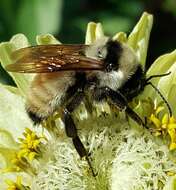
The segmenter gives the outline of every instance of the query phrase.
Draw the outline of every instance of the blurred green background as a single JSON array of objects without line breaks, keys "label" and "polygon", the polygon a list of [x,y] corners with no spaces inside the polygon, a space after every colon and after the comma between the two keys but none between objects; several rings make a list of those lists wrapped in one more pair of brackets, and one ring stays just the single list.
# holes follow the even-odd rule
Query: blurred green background
[{"label": "blurred green background", "polygon": [[[100,1],[96,0],[75,0],[73,1],[69,0],[0,0],[0,41],[8,41],[15,33],[24,33],[30,40],[31,44],[35,44],[35,36],[38,34],[50,33],[54,35],[63,43],[84,43],[84,40],[87,23],[91,21],[100,22],[103,24],[104,30],[107,35],[114,35],[117,31],[122,31],[129,33],[141,16],[142,12],[147,11],[154,15],[154,24],[151,35],[148,55],[147,60],[147,64],[149,65],[161,54],[171,51],[176,48],[176,0],[104,0]],[[0,81],[6,83],[11,83],[10,79],[2,68],[0,68]]]}]

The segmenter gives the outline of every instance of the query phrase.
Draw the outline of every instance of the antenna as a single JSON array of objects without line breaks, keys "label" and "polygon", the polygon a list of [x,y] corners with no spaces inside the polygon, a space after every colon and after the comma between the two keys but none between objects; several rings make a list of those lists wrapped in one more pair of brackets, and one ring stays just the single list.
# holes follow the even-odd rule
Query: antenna
[{"label": "antenna", "polygon": [[146,81],[146,87],[148,85],[152,86],[154,90],[158,93],[163,100],[167,107],[169,112],[170,116],[172,116],[172,112],[171,108],[169,104],[165,98],[162,94],[157,87],[150,82],[149,81],[154,78],[167,76],[172,73],[170,72],[163,74],[153,75],[147,78]]},{"label": "antenna", "polygon": [[169,115],[172,116],[172,112],[171,108],[169,104],[165,98],[156,86],[151,83],[152,82],[147,82],[146,85],[150,85],[154,88],[152,89],[156,89],[155,90],[160,96],[163,100],[167,107],[169,112]]},{"label": "antenna", "polygon": [[152,79],[155,78],[167,76],[171,74],[171,70],[170,72],[163,74],[153,75],[147,78],[146,81],[147,82]]}]

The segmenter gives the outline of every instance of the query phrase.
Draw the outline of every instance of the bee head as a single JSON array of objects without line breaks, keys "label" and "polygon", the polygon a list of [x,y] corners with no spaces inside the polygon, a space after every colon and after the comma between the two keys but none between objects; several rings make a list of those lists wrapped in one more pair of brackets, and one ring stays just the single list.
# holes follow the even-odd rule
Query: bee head
[{"label": "bee head", "polygon": [[86,52],[86,56],[91,58],[96,59],[104,60],[104,65],[105,71],[109,72],[114,70],[118,70],[118,61],[120,57],[122,50],[121,44],[118,42],[111,39],[107,37],[97,39],[89,48],[87,48]]},{"label": "bee head", "polygon": [[122,50],[123,50],[121,45],[118,41],[108,40],[106,44],[106,48],[107,52],[105,59],[104,57],[105,70],[108,72],[110,72],[114,70],[118,70],[119,66],[119,60],[122,54]]},{"label": "bee head", "polygon": [[100,38],[98,39],[86,49],[86,53],[85,51],[86,56],[91,58],[101,60],[106,58],[107,54],[107,49],[106,45],[109,40],[109,38],[107,37],[102,37],[104,38]]}]

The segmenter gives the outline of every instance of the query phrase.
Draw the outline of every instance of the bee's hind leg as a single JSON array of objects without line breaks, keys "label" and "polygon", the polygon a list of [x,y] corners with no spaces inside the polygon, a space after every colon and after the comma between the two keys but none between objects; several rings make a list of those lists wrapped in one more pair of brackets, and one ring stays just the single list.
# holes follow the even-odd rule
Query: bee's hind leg
[{"label": "bee's hind leg", "polygon": [[84,157],[85,157],[87,161],[91,171],[94,177],[96,176],[95,172],[94,171],[88,156],[88,154],[85,148],[78,135],[76,127],[72,118],[71,114],[74,110],[81,102],[83,98],[84,97],[83,92],[79,91],[74,96],[67,106],[64,108],[63,113],[63,120],[65,124],[65,128],[67,136],[71,138],[74,146],[78,153],[81,158]]}]

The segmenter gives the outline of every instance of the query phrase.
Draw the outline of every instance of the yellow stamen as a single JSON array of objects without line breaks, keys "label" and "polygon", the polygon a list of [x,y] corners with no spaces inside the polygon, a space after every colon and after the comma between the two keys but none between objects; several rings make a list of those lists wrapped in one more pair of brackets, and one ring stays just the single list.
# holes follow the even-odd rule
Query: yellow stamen
[{"label": "yellow stamen", "polygon": [[7,185],[8,185],[7,190],[27,190],[31,189],[27,186],[24,186],[22,183],[22,177],[21,176],[17,176],[16,182],[13,181],[8,179],[6,180],[5,181]]},{"label": "yellow stamen", "polygon": [[172,150],[176,149],[176,119],[172,116],[170,117],[166,112],[163,117],[159,117],[159,113],[164,110],[162,106],[157,106],[154,102],[154,105],[152,113],[149,118],[149,121],[153,123],[153,124],[156,128],[155,132],[154,133],[155,136],[166,135],[168,134],[170,137],[170,142],[169,149]]},{"label": "yellow stamen", "polygon": [[20,151],[18,153],[18,157],[20,158],[24,157],[29,159],[31,161],[37,157],[38,156],[39,156],[40,151],[40,147],[42,143],[42,139],[46,139],[44,137],[40,137],[38,136],[32,131],[28,128],[26,128],[24,133],[23,134],[25,138],[20,138],[19,141],[21,142],[20,147]]},{"label": "yellow stamen", "polygon": [[162,111],[164,110],[164,107],[162,106],[158,106],[155,111],[156,116],[157,115]]},{"label": "yellow stamen", "polygon": [[176,149],[176,143],[171,143],[169,147],[170,150],[172,150]]},{"label": "yellow stamen", "polygon": [[160,120],[153,114],[152,114],[149,119],[152,121],[157,128],[160,128],[161,124]]},{"label": "yellow stamen", "polygon": [[162,119],[162,125],[167,125],[169,121],[169,117],[167,113],[165,114],[164,115]]}]

